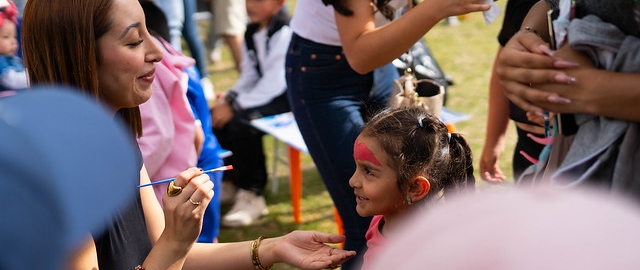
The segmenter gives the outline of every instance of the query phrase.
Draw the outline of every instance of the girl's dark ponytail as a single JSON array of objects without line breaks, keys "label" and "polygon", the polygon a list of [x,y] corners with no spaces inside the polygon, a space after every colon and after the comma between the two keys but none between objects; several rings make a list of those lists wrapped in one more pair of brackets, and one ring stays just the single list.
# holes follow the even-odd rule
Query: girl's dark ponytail
[{"label": "girl's dark ponytail", "polygon": [[458,133],[450,133],[449,146],[449,153],[450,159],[448,176],[452,180],[444,188],[444,192],[445,196],[456,194],[462,192],[475,190],[475,180],[473,164],[473,159],[471,149],[466,140]]}]

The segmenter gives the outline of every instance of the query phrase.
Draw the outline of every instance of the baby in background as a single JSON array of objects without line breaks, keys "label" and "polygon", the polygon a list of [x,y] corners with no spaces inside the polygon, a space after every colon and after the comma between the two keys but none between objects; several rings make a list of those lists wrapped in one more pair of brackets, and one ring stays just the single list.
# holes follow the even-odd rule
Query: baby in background
[{"label": "baby in background", "polygon": [[350,186],[354,188],[357,202],[356,210],[361,217],[374,216],[366,235],[368,249],[364,256],[362,269],[369,269],[369,263],[384,244],[386,238],[391,237],[402,224],[407,212],[423,208],[430,202],[436,201],[445,196],[456,194],[474,187],[475,179],[473,175],[472,154],[469,145],[459,133],[448,133],[446,125],[436,117],[421,108],[405,108],[387,109],[379,113],[366,123],[354,144],[354,157],[356,164],[356,170],[349,181]]},{"label": "baby in background", "polygon": [[17,29],[17,14],[18,14],[16,6],[12,1],[6,0],[0,0],[0,95],[4,92],[10,90],[18,90],[28,88],[28,81],[27,74],[21,59],[15,55],[18,50]]}]

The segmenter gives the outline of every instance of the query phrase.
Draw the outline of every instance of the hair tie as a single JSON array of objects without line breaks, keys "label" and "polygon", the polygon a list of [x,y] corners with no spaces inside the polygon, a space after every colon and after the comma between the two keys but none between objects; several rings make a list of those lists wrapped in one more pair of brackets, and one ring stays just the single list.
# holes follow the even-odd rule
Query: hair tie
[{"label": "hair tie", "polygon": [[423,123],[424,118],[420,118],[422,119],[419,119],[418,123],[421,128],[424,128]]},{"label": "hair tie", "polygon": [[452,142],[451,141],[451,133],[448,133],[448,143]]}]

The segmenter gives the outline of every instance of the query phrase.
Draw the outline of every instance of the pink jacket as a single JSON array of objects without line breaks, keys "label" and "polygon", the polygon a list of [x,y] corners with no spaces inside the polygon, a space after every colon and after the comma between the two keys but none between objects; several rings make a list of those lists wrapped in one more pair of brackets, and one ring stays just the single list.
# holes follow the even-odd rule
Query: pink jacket
[{"label": "pink jacket", "polygon": [[[196,64],[194,59],[185,56],[175,50],[166,42],[154,38],[154,42],[163,50],[164,56],[161,62],[156,64],[155,79],[152,85],[152,97],[140,106],[143,129],[143,136],[138,141],[143,157],[144,163],[152,182],[173,177],[188,168],[196,166],[198,159],[194,143],[195,135],[195,119],[186,95],[187,89],[188,77],[181,68]],[[161,199],[167,188],[168,183],[154,186],[157,199],[162,203]]]}]

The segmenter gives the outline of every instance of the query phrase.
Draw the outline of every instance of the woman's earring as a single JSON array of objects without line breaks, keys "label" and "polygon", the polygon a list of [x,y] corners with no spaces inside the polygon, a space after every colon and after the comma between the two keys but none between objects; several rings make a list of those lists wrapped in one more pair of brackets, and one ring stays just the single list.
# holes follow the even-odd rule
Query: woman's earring
[{"label": "woman's earring", "polygon": [[412,205],[412,200],[409,196],[407,199],[407,203],[408,205]]}]

